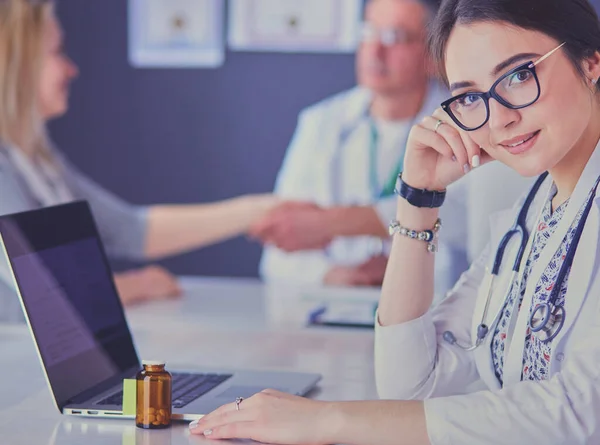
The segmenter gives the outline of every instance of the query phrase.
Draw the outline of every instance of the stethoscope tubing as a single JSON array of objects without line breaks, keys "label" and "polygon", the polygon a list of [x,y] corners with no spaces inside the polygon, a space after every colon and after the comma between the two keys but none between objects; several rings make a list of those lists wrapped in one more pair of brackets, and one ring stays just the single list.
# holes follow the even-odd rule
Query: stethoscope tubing
[{"label": "stethoscope tubing", "polygon": [[[507,299],[510,289],[519,272],[526,248],[529,242],[529,233],[526,227],[526,218],[531,205],[536,195],[547,176],[547,172],[539,176],[532,187],[513,225],[500,241],[494,260],[492,271],[481,322],[478,326],[475,343],[469,346],[461,345],[451,331],[446,331],[443,335],[444,340],[451,344],[456,345],[466,351],[473,351],[483,343],[489,332],[489,328],[485,322],[487,318],[493,292],[493,286],[495,279],[498,275],[506,247],[514,235],[521,235],[521,241],[512,270],[512,274],[506,294]],[[591,196],[582,214],[575,233],[568,249],[566,255],[547,302],[538,305],[533,311],[529,319],[528,324],[531,330],[545,344],[555,338],[564,326],[566,315],[565,307],[556,305],[562,286],[571,267],[582,234],[594,201]],[[593,191],[594,195],[600,183],[600,176],[596,181]]]}]

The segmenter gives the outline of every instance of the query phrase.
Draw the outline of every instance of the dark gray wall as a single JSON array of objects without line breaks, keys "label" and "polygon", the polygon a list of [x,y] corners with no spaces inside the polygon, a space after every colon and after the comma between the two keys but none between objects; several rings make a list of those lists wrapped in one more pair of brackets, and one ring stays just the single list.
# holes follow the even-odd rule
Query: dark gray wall
[{"label": "dark gray wall", "polygon": [[[173,202],[185,203],[214,201],[245,193],[267,192],[271,190],[300,109],[331,94],[354,85],[354,58],[349,55],[294,55],[247,53],[228,53],[223,67],[218,69],[132,69],[127,61],[127,0],[59,0],[59,12],[66,34],[66,49],[81,69],[81,76],[73,86],[70,111],[65,117],[51,124],[51,133],[60,148],[83,170],[100,183],[128,200],[138,203]],[[242,276],[256,276],[260,247],[241,238],[164,262],[176,273]]]}]

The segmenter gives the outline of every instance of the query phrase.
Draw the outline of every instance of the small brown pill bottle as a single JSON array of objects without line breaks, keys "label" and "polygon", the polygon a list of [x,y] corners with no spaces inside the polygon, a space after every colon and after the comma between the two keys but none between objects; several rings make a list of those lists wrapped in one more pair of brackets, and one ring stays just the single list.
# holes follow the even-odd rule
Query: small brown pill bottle
[{"label": "small brown pill bottle", "polygon": [[136,414],[136,423],[137,427],[147,429],[157,429],[168,428],[171,424],[172,382],[171,374],[165,370],[165,363],[161,361],[142,361],[143,368],[136,376],[137,383],[136,394],[137,401]]}]

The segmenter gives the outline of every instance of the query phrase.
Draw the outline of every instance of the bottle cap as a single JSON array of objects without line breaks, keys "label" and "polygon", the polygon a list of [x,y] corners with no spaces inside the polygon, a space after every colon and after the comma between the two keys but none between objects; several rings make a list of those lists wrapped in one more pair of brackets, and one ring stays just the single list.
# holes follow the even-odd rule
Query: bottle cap
[{"label": "bottle cap", "polygon": [[142,365],[153,366],[163,366],[165,365],[165,361],[157,360],[143,360],[142,363]]}]

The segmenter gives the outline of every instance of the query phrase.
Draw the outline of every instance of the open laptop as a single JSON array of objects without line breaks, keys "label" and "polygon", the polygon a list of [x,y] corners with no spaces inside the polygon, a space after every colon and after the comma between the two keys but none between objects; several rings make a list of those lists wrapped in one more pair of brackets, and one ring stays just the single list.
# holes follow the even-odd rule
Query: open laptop
[{"label": "open laptop", "polygon": [[[102,417],[125,417],[122,412],[122,380],[136,376],[141,366],[115,285],[107,258],[88,204],[84,201],[0,217],[0,243],[10,266],[12,276],[50,388],[57,406],[62,413],[70,415]],[[299,395],[305,395],[320,379],[320,375],[288,372],[263,372],[212,370],[201,370],[192,372],[172,371],[173,377],[173,419],[193,420],[238,397],[247,397],[268,387]]]}]

